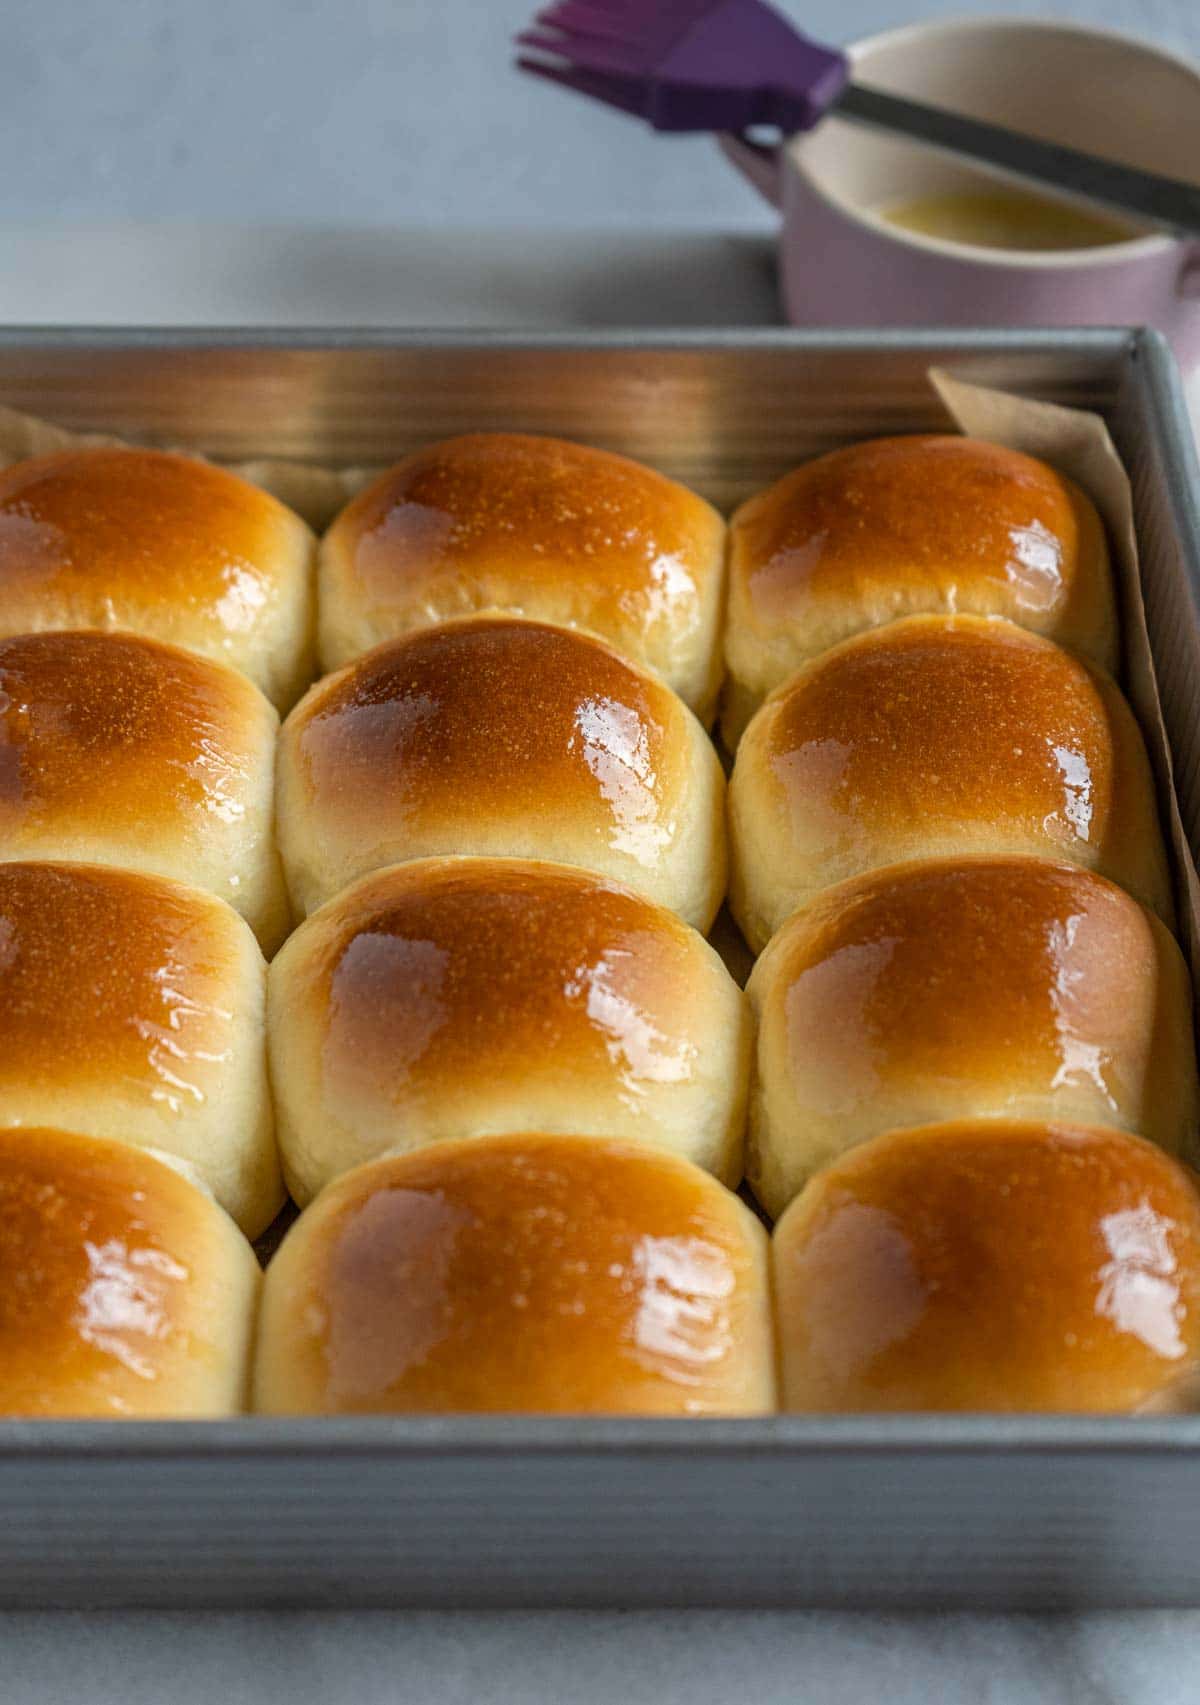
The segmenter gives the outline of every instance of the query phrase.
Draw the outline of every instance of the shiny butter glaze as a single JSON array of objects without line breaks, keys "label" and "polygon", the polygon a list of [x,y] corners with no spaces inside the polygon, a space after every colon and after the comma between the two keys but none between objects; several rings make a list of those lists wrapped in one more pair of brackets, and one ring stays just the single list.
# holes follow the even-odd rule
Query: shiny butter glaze
[{"label": "shiny butter glaze", "polygon": [[[235,1405],[213,1402],[222,1384],[217,1371],[222,1341],[233,1346],[247,1336],[249,1300],[230,1288],[225,1273],[214,1279],[211,1269],[237,1237],[208,1200],[162,1162],[124,1145],[41,1128],[0,1131],[0,1414],[11,1416],[92,1416],[97,1418],[196,1412]],[[212,1386],[208,1402],[200,1399],[198,1384]]]},{"label": "shiny butter glaze", "polygon": [[696,526],[710,512],[699,498],[650,469],[610,453],[548,437],[482,432],[432,445],[405,459],[352,501],[335,522],[329,537],[352,554],[354,572],[371,598],[385,601],[410,581],[421,584],[519,570],[520,582],[532,587],[575,574],[586,579],[589,602],[644,619],[674,618],[696,598],[698,576],[709,567],[697,549]]},{"label": "shiny butter glaze", "polygon": [[124,627],[130,615],[170,601],[197,623],[239,632],[263,621],[276,597],[272,558],[296,525],[295,518],[267,493],[228,472],[193,458],[165,452],[124,448],[94,448],[55,453],[0,469],[0,612],[5,631],[54,626]]},{"label": "shiny butter glaze", "polygon": [[465,1081],[568,1072],[581,1090],[592,1079],[612,1080],[634,1108],[652,1086],[684,1083],[701,1068],[693,1027],[717,972],[702,941],[676,918],[618,886],[564,868],[522,861],[466,859],[419,861],[367,877],[301,926],[272,967],[272,989],[300,984],[320,1042],[325,1097],[333,1109],[364,1092],[397,1105],[443,1095]]},{"label": "shiny butter glaze", "polygon": [[313,690],[287,720],[282,755],[316,814],[316,832],[352,834],[371,863],[371,842],[401,858],[405,836],[455,826],[468,836],[477,825],[493,836],[507,820],[522,827],[540,819],[551,841],[561,821],[580,837],[590,831],[597,845],[651,870],[681,834],[680,809],[692,752],[688,712],[668,689],[599,641],[580,633],[534,622],[487,617],[431,628],[388,642]]},{"label": "shiny butter glaze", "polygon": [[1072,482],[1041,461],[997,445],[960,436],[916,435],[875,440],[842,448],[801,467],[742,507],[731,524],[733,574],[745,585],[753,617],[765,624],[796,623],[844,606],[846,633],[888,615],[918,610],[1001,615],[1074,643],[1105,666],[1115,666],[1112,579],[1103,529],[1092,502]]},{"label": "shiny butter glaze", "polygon": [[255,767],[269,762],[274,713],[244,676],[183,650],[130,634],[87,631],[25,634],[0,641],[0,847],[20,846],[23,835],[44,832],[126,834],[132,837],[172,832],[203,843],[209,833],[243,822]]},{"label": "shiny butter glaze", "polygon": [[[759,1075],[780,1095],[774,1118],[799,1134],[815,1119],[836,1127],[845,1146],[901,1122],[906,1102],[918,1124],[965,1110],[1051,1114],[1056,1098],[1100,1122],[1140,1132],[1177,1152],[1195,1151],[1198,1103],[1188,977],[1180,950],[1162,924],[1113,883],[1076,867],[1029,857],[922,861],[883,869],[828,889],[783,926],[758,961],[747,989],[759,1015]],[[772,1140],[786,1143],[790,1131],[779,1129]]]},{"label": "shiny butter glaze", "polygon": [[1171,900],[1148,763],[1133,715],[1114,683],[1059,647],[1002,620],[917,616],[856,637],[816,660],[765,704],[743,738],[732,782],[735,847],[739,822],[758,806],[772,812],[779,840],[769,854],[781,869],[798,866],[788,838],[795,837],[812,888],[923,852],[1025,850],[1065,857],[1110,875],[1169,920]]},{"label": "shiny butter glaze", "polygon": [[262,1411],[322,1413],[500,1411],[683,1414],[757,1413],[773,1406],[772,1349],[762,1230],[738,1200],[695,1167],[631,1143],[527,1135],[444,1143],[360,1169],[331,1185],[293,1228],[268,1272],[260,1346],[257,1405]]},{"label": "shiny butter glaze", "polygon": [[[322,644],[326,668],[337,666],[370,643],[445,618],[497,608],[588,628],[659,669],[688,702],[705,714],[715,691],[715,643],[723,574],[723,523],[704,500],[649,468],[607,452],[548,437],[498,433],[467,435],[427,447],[408,457],[351,501],[327,533],[322,550]],[[360,633],[359,618],[370,627],[370,640],[348,637]]]},{"label": "shiny butter glaze", "polygon": [[243,924],[218,901],[175,883],[97,866],[15,862],[0,864],[0,1124],[21,1122],[26,1096],[108,1089],[152,1103],[167,1117],[201,1107],[232,1056],[236,1016],[230,1009],[231,990],[238,987],[246,944]]},{"label": "shiny butter glaze", "polygon": [[890,1133],[856,1149],[814,1180],[775,1228],[774,1263],[785,1406],[797,1410],[1132,1410],[1194,1375],[1200,1346],[1200,1206],[1193,1175],[1135,1136],[1083,1126],[979,1120]]}]

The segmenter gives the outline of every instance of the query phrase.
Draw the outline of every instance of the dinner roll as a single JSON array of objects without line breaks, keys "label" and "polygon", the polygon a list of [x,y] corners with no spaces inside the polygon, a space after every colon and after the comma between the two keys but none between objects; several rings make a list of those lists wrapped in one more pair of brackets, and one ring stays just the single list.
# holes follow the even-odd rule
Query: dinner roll
[{"label": "dinner roll", "polygon": [[68,859],[116,865],[183,880],[222,896],[246,918],[268,952],[288,931],[288,907],[272,832],[276,712],[244,675],[186,651],[129,633],[84,631],[28,634],[0,640],[0,859]]},{"label": "dinner roll", "polygon": [[278,823],[290,890],[299,915],[311,911],[356,877],[389,864],[433,854],[466,853],[547,858],[612,876],[706,930],[719,909],[725,886],[724,776],[714,749],[697,719],[667,687],[602,642],[583,633],[501,615],[480,617],[418,631],[383,645],[312,688],[286,722],[280,745]]},{"label": "dinner roll", "polygon": [[765,1231],[743,1203],[704,1172],[679,1158],[630,1142],[537,1134],[446,1142],[359,1168],[330,1185],[292,1228],[268,1269],[256,1367],[255,1408],[268,1413],[489,1412],[504,1411],[681,1415],[759,1414],[774,1408],[774,1362]]},{"label": "dinner roll", "polygon": [[252,1249],[232,1222],[212,1200],[161,1160],[125,1144],[48,1128],[0,1130],[0,1415],[7,1417],[175,1418],[228,1416],[247,1407],[251,1338],[261,1276]]},{"label": "dinner roll", "polygon": [[762,707],[741,741],[730,784],[731,908],[752,947],[761,948],[776,928],[814,892],[866,870],[911,858],[979,852],[1024,852],[1065,859],[1108,875],[1170,922],[1170,886],[1147,755],[1131,711],[1113,681],[1054,644],[1000,619],[913,617],[854,637],[809,664]]},{"label": "dinner roll", "polygon": [[313,537],[303,522],[273,497],[228,471],[189,456],[131,448],[89,448],[53,453],[0,469],[0,634],[80,628],[127,629],[184,647],[242,670],[282,710],[294,702],[312,677]]},{"label": "dinner roll", "polygon": [[283,1194],[273,1136],[263,1043],[264,963],[250,930],[230,908],[212,896],[163,879],[91,864],[0,863],[0,1127],[52,1125],[161,1151],[183,1162],[252,1237],[264,1229],[281,1205]]},{"label": "dinner roll", "polygon": [[1193,1175],[1154,1146],[1126,1133],[1071,1124],[969,1120],[888,1133],[851,1151],[812,1181],[776,1226],[774,1274],[784,1407],[800,1411],[1015,1410],[1121,1411],[1178,1406],[1194,1386],[1200,1342],[1200,1206]]},{"label": "dinner roll", "polygon": [[302,1205],[334,1176],[386,1152],[414,1149],[437,1139],[530,1130],[639,1138],[676,1151],[734,1184],[740,1177],[750,1042],[746,1001],[712,948],[673,914],[608,881],[554,863],[465,857],[412,862],[370,875],[336,897],[296,931],[270,967],[268,1003],[269,1050],[285,1178]]},{"label": "dinner roll", "polygon": [[856,877],[822,893],[782,926],[756,964],[747,989],[758,1022],[747,1169],[756,1194],[773,1217],[779,1215],[813,1173],[856,1144],[892,1128],[984,1114],[1102,1123],[1142,1134],[1178,1154],[1195,1155],[1200,1114],[1187,969],[1175,940],[1160,922],[1114,884],[1077,866],[1018,856],[911,862]]},{"label": "dinner roll", "polygon": [[802,466],[740,507],[730,524],[730,585],[725,647],[730,676],[722,727],[731,751],[750,716],[768,693],[814,656],[862,630],[916,613],[999,615],[1072,648],[1112,672],[1120,656],[1113,579],[1104,529],[1092,501],[1071,481],[1044,463],[999,445],[959,436],[916,435],[875,440],[842,448]]},{"label": "dinner roll", "polygon": [[453,617],[488,610],[502,610],[593,631],[632,658],[655,669],[706,723],[711,719],[721,675],[719,636],[724,590],[724,524],[714,509],[694,493],[635,461],[559,439],[506,433],[475,433],[429,446],[406,458],[353,499],[332,524],[321,546],[319,573],[320,650],[324,669],[335,669],[383,640]]}]

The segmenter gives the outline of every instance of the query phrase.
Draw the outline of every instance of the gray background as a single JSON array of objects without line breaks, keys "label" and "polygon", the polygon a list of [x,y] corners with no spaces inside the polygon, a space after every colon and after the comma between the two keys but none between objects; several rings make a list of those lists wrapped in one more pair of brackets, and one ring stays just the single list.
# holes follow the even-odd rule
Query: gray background
[{"label": "gray background", "polygon": [[[652,141],[630,123],[509,74],[507,42],[531,0],[342,0],[322,6],[279,0],[0,0],[0,319],[171,320],[648,323],[766,320],[773,309],[764,246],[747,233],[769,230],[770,219],[704,140]],[[1196,1700],[1200,1615],[1116,1615],[1058,1619],[701,1613],[480,1616],[472,1615],[0,1616],[0,1700],[3,1704],[192,1705],[321,1701],[589,1705],[791,1705],[795,1701],[940,1705],[940,1701],[1177,1705]],[[1198,0],[1056,0],[1059,15],[1127,27],[1200,55]],[[900,0],[790,0],[812,33],[839,41],[907,20]],[[996,9],[995,4],[911,4],[924,16]],[[1043,7],[1029,0],[1007,10],[1041,16]]]},{"label": "gray background", "polygon": [[[699,140],[662,139],[653,146],[630,121],[508,72],[509,40],[536,0],[107,0],[3,0],[0,11],[0,212],[6,219],[43,221],[180,220],[418,224],[654,222],[726,223],[746,218],[750,197]],[[812,35],[839,42],[921,16],[1000,11],[1041,17],[1045,5],[963,0],[783,0]],[[1195,0],[1054,0],[1053,12],[1082,21],[1124,26],[1200,55],[1200,7]]]}]

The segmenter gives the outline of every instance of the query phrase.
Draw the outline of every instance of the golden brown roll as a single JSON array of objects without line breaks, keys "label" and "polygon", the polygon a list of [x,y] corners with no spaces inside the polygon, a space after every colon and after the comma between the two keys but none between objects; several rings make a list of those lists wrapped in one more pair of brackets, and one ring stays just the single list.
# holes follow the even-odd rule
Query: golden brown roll
[{"label": "golden brown roll", "polygon": [[1001,446],[960,436],[916,435],[875,440],[838,449],[801,467],[743,505],[730,524],[730,600],[724,650],[730,674],[722,728],[731,751],[762,698],[815,655],[866,629],[915,613],[1002,616],[1065,645],[1113,672],[1119,655],[1113,579],[1104,529],[1092,502],[1074,483],[1044,463]]},{"label": "golden brown roll", "polygon": [[263,1029],[265,964],[249,928],[229,907],[212,896],[163,879],[91,864],[0,863],[0,1127],[52,1125],[163,1152],[180,1160],[253,1237],[268,1225],[283,1201],[266,1074]]},{"label": "golden brown roll", "polygon": [[553,438],[504,433],[477,433],[431,445],[409,456],[357,496],[335,521],[322,542],[319,571],[319,640],[323,668],[336,669],[383,640],[450,618],[500,609],[594,632],[626,654],[656,670],[706,723],[711,720],[721,676],[719,637],[724,588],[724,524],[714,509],[691,491],[624,457]]},{"label": "golden brown roll", "polygon": [[712,948],[674,915],[617,885],[566,867],[533,861],[466,858],[416,861],[367,876],[332,900],[294,933],[270,967],[268,1002],[269,1051],[285,1177],[295,1199],[303,1205],[334,1176],[384,1153],[416,1148],[435,1140],[533,1129],[644,1140],[675,1150],[733,1184],[740,1178],[750,1042],[746,1001]]},{"label": "golden brown roll", "polygon": [[1075,866],[1019,856],[912,862],[869,873],[822,892],[783,925],[758,960],[747,989],[757,1020],[747,1171],[758,1198],[776,1218],[813,1173],[856,1144],[896,1127],[982,1115],[1099,1123],[1139,1133],[1178,1155],[1195,1156],[1200,1116],[1188,973],[1180,950],[1163,924],[1113,883]]},{"label": "golden brown roll", "polygon": [[686,1415],[759,1414],[774,1408],[774,1365],[765,1232],[742,1202],[705,1173],[678,1158],[629,1142],[537,1134],[445,1142],[357,1169],[330,1185],[292,1228],[268,1269],[256,1365],[255,1408],[265,1413],[532,1412]]},{"label": "golden brown roll", "polygon": [[248,1396],[250,1349],[261,1276],[251,1248],[229,1218],[210,1198],[161,1160],[125,1144],[47,1128],[0,1130],[0,1415],[8,1417],[173,1418],[225,1416],[245,1409]]},{"label": "golden brown roll", "polygon": [[128,633],[84,631],[28,634],[0,640],[0,859],[67,859],[116,865],[182,880],[220,895],[245,917],[269,953],[288,931],[288,906],[272,828],[277,713],[245,676],[184,650]]},{"label": "golden brown roll", "polygon": [[1017,851],[1068,860],[1107,875],[1170,922],[1172,915],[1169,879],[1146,751],[1131,711],[1115,683],[1054,644],[1000,619],[913,617],[857,636],[810,663],[763,706],[742,739],[730,784],[731,910],[756,949],[814,892],[861,872],[910,858]]},{"label": "golden brown roll", "polygon": [[774,1229],[773,1258],[783,1406],[797,1411],[1022,1410],[1122,1411],[1183,1406],[1195,1384],[1200,1343],[1200,1204],[1193,1175],[1154,1146],[1128,1133],[1076,1125],[977,1119],[889,1133],[855,1149],[814,1178]]},{"label": "golden brown roll", "polygon": [[427,628],[385,644],[313,687],[286,721],[279,751],[278,831],[294,906],[303,917],[357,877],[382,866],[428,855],[455,853],[531,857],[587,868],[626,883],[706,931],[717,913],[725,888],[724,776],[715,752],[698,720],[663,683],[588,634],[500,615]]},{"label": "golden brown roll", "polygon": [[58,452],[0,469],[0,634],[83,628],[126,629],[187,648],[235,667],[250,677],[280,710],[289,708],[312,677],[314,539],[303,522],[276,499],[236,475],[189,456],[130,448],[95,448]]}]

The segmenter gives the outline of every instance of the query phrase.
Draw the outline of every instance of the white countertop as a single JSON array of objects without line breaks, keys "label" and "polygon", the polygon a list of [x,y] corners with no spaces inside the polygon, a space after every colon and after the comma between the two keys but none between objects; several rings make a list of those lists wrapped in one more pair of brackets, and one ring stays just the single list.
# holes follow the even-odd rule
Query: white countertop
[{"label": "white countertop", "polygon": [[[0,54],[0,323],[649,325],[768,322],[774,311],[766,217],[705,141],[648,142],[632,125],[578,103],[566,122],[562,96],[503,76],[507,36],[534,0],[347,0],[333,8],[286,0],[128,0],[119,10],[95,0],[7,0]],[[1051,1618],[929,1617],[695,1611],[691,1613],[432,1614],[0,1615],[0,1700],[5,1705],[163,1705],[326,1702],[512,1705],[725,1705],[729,1702],[920,1705],[976,1699],[987,1705],[1190,1705],[1196,1698],[1200,1612]],[[991,0],[791,0],[813,33],[840,40],[921,13],[992,10]],[[1150,30],[1173,46],[1200,51],[1200,10],[1193,0],[1056,0],[1058,13]],[[1041,0],[1023,0],[1009,9],[1040,14]]]}]

